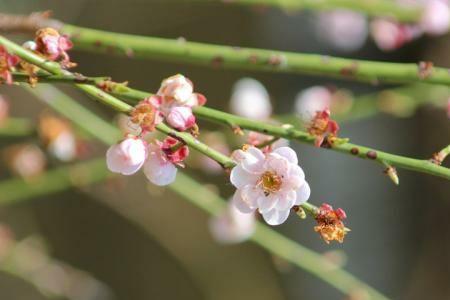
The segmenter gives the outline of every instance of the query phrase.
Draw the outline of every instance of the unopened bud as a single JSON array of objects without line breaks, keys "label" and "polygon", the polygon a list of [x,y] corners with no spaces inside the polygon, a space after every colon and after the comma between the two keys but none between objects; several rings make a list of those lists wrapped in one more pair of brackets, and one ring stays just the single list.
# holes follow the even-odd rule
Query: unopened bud
[{"label": "unopened bud", "polygon": [[399,177],[398,177],[396,169],[392,166],[388,165],[384,172],[391,180],[395,185],[399,185]]}]

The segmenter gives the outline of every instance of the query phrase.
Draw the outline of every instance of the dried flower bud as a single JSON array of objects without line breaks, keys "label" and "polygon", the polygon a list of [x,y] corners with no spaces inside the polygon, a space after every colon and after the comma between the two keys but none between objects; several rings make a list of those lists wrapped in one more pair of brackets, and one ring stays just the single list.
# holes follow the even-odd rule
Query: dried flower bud
[{"label": "dried flower bud", "polygon": [[56,30],[48,27],[49,28],[44,28],[37,31],[35,38],[36,47],[35,51],[49,60],[54,61],[61,60],[61,65],[66,68],[76,67],[76,63],[70,62],[70,57],[66,51],[71,49],[74,46],[67,36],[58,34],[60,33]]},{"label": "dried flower bud", "polygon": [[320,147],[324,141],[324,140],[328,133],[332,137],[337,136],[339,129],[338,123],[330,118],[330,112],[327,108],[325,111],[317,112],[315,117],[310,123],[307,129],[309,134],[315,137],[315,146]]},{"label": "dried flower bud", "polygon": [[314,230],[320,234],[322,238],[327,244],[331,241],[335,240],[341,243],[344,241],[345,236],[350,230],[344,226],[343,220],[346,219],[346,213],[340,208],[333,210],[332,206],[324,203],[320,208],[315,218],[318,224],[318,225],[314,227]]},{"label": "dried flower bud", "polygon": [[17,56],[9,54],[5,47],[2,45],[0,45],[0,78],[1,78],[8,84],[12,84],[13,82],[11,73],[12,69],[13,68],[18,64],[20,60]]},{"label": "dried flower bud", "polygon": [[162,102],[162,98],[158,96],[151,96],[145,99],[138,103],[130,115],[131,117],[131,122],[140,126],[142,130],[142,135],[150,131],[154,131],[156,125],[162,122],[163,116],[159,108]]},{"label": "dried flower bud", "polygon": [[166,137],[161,146],[161,150],[163,151],[167,158],[170,162],[176,165],[181,165],[184,160],[186,159],[189,154],[189,148],[186,146],[181,142],[174,138],[170,137]]},{"label": "dried flower bud", "polygon": [[389,165],[388,165],[384,171],[384,172],[390,179],[395,185],[399,185],[399,177],[398,177],[396,169],[393,166]]}]

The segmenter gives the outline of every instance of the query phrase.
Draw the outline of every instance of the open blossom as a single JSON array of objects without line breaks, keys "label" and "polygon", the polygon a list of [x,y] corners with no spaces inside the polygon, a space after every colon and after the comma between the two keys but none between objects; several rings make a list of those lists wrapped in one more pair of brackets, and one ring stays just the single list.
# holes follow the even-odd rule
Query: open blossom
[{"label": "open blossom", "polygon": [[255,230],[256,224],[256,219],[254,213],[243,213],[236,208],[231,201],[230,201],[225,209],[218,215],[210,219],[209,226],[210,231],[214,239],[218,242],[226,244],[240,243],[251,237]]},{"label": "open blossom", "polygon": [[175,138],[167,137],[162,143],[158,141],[149,145],[148,150],[148,157],[144,165],[144,173],[149,181],[156,185],[162,186],[170,184],[175,180],[177,172],[176,165],[183,166],[183,162],[189,153],[187,146],[180,146],[179,142]]},{"label": "open blossom", "polygon": [[145,142],[141,139],[133,137],[128,137],[120,143],[113,145],[108,149],[106,154],[107,160],[107,165],[109,170],[113,172],[118,173],[125,175],[130,175],[136,173],[143,165],[147,157],[147,146]]},{"label": "open blossom", "polygon": [[450,24],[450,11],[449,2],[445,0],[428,0],[425,5],[420,24],[423,30],[427,33],[433,35],[440,35],[444,34],[449,30]]},{"label": "open blossom", "polygon": [[368,35],[368,25],[367,18],[362,14],[347,10],[338,9],[332,11],[319,13],[316,20],[315,19],[316,30],[318,37],[328,43],[340,50],[349,52],[357,50],[362,47],[366,40]]},{"label": "open blossom", "polygon": [[230,108],[232,113],[248,118],[258,120],[264,120],[269,119],[272,113],[272,107],[269,95],[265,87],[257,80],[250,78],[242,78],[235,83],[230,101]]},{"label": "open blossom", "polygon": [[1,78],[8,84],[13,84],[11,72],[14,67],[18,64],[20,60],[17,56],[9,54],[5,47],[2,45],[0,45],[0,78]]},{"label": "open blossom", "polygon": [[36,47],[35,51],[42,55],[46,58],[52,61],[61,60],[61,64],[65,67],[73,67],[77,64],[70,62],[70,58],[66,51],[71,49],[74,45],[72,43],[66,35],[60,35],[58,31],[52,28],[44,28],[37,31],[35,39]]},{"label": "open blossom", "polygon": [[303,170],[298,166],[298,160],[295,151],[288,147],[277,148],[271,153],[265,154],[260,150],[254,147],[249,147],[246,151],[238,150],[233,153],[233,157],[237,162],[237,166],[232,169],[230,176],[230,181],[237,189],[232,200],[235,206],[243,213],[250,213],[257,210],[262,214],[265,221],[271,225],[278,225],[284,222],[288,218],[291,208],[295,205],[300,205],[307,201],[310,195],[310,189],[305,177]]},{"label": "open blossom", "polygon": [[328,204],[322,204],[315,218],[318,224],[318,225],[314,227],[314,230],[319,233],[325,242],[328,243],[331,241],[335,240],[341,243],[343,242],[345,236],[349,230],[349,229],[344,226],[343,220],[346,219],[346,213],[340,208],[333,210],[332,206]]}]

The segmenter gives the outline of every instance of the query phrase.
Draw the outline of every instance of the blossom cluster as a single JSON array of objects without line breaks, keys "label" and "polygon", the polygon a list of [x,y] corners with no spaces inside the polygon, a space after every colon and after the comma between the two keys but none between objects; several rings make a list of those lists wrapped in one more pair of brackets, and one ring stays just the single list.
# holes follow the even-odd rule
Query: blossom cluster
[{"label": "blossom cluster", "polygon": [[120,143],[110,147],[107,152],[107,165],[111,171],[125,175],[135,174],[142,166],[146,176],[150,182],[161,186],[170,184],[176,179],[177,167],[184,167],[184,161],[189,153],[188,147],[176,139],[168,136],[164,141],[154,140],[150,142],[145,140],[146,134],[155,130],[156,126],[164,121],[177,130],[182,131],[190,130],[192,134],[198,134],[198,128],[195,117],[192,112],[192,107],[205,104],[206,99],[202,94],[194,93],[192,81],[180,74],[164,79],[158,92],[138,103],[130,115],[130,121],[139,129],[137,135],[129,135]]}]

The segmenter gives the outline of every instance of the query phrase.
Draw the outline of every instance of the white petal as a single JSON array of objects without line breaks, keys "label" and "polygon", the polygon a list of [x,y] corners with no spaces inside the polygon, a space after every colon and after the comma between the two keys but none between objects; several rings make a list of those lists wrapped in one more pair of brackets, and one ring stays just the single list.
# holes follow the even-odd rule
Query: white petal
[{"label": "white petal", "polygon": [[300,205],[304,203],[309,199],[311,192],[309,184],[305,181],[303,185],[297,191],[297,198],[295,202],[295,205]]},{"label": "white petal", "polygon": [[241,190],[241,195],[242,199],[250,208],[255,209],[258,207],[257,200],[262,194],[262,191],[258,188],[252,185],[245,185]]},{"label": "white petal", "polygon": [[288,147],[280,147],[274,150],[273,149],[273,153],[276,153],[283,157],[285,157],[290,163],[294,164],[298,164],[297,154],[296,153],[292,148]]},{"label": "white petal", "polygon": [[287,191],[284,195],[280,196],[279,200],[275,208],[278,210],[288,210],[292,208],[292,207],[295,203],[297,198],[297,193],[293,190]]},{"label": "white petal", "polygon": [[305,175],[303,169],[299,166],[298,165],[294,166],[291,165],[291,167],[289,171],[289,176],[301,177],[299,178],[304,179],[305,177]]},{"label": "white petal", "polygon": [[260,213],[264,213],[274,208],[277,204],[279,200],[278,196],[273,194],[266,196],[263,194],[261,194],[257,199],[258,208]]},{"label": "white petal", "polygon": [[177,168],[170,162],[161,160],[156,154],[152,153],[148,158],[144,165],[144,172],[149,181],[156,185],[161,186],[167,185],[173,182],[176,178]]},{"label": "white petal", "polygon": [[230,176],[230,180],[233,185],[238,189],[243,187],[248,184],[255,184],[256,180],[256,176],[246,171],[239,165],[238,165],[232,169]]},{"label": "white petal", "polygon": [[123,151],[119,143],[110,147],[107,151],[106,155],[107,159],[106,160],[108,169],[113,172],[118,173],[125,175],[129,175],[133,174],[139,170],[142,166],[145,160],[132,162],[130,157],[128,153]]},{"label": "white petal", "polygon": [[265,221],[270,225],[279,225],[285,222],[289,216],[290,210],[281,211],[274,209],[262,214]]},{"label": "white petal", "polygon": [[239,189],[237,190],[236,190],[234,195],[233,196],[232,203],[240,212],[245,213],[250,213],[254,212],[255,209],[250,207],[248,203],[242,198],[242,191],[243,190]]},{"label": "white petal", "polygon": [[[273,171],[279,176],[287,177],[289,173],[290,165],[287,159],[275,153],[269,153],[266,160],[264,167],[264,169],[268,169]],[[293,165],[291,166],[295,166],[297,165]]]},{"label": "white petal", "polygon": [[265,159],[265,156],[263,152],[259,149],[254,147],[250,147],[245,153],[245,156],[241,163],[242,166],[246,171],[254,173],[258,173],[262,171],[263,164]]}]

